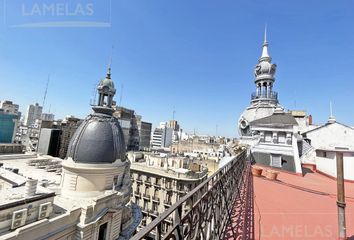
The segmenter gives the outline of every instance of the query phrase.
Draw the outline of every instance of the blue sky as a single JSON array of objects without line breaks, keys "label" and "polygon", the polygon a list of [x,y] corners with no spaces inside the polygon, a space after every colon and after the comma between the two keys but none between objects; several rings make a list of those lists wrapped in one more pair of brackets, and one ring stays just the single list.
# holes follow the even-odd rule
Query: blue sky
[{"label": "blue sky", "polygon": [[[354,126],[354,113],[352,106],[354,99],[354,3],[350,1],[326,1],[322,0],[308,1],[212,0],[113,0],[71,1],[65,13],[58,11],[53,15],[44,14],[43,5],[53,3],[63,4],[67,1],[0,0],[0,13],[4,15],[0,19],[0,99],[8,99],[20,104],[23,113],[29,103],[42,102],[47,76],[51,75],[45,109],[50,109],[59,118],[69,114],[84,118],[91,110],[89,104],[93,94],[93,87],[105,74],[111,53],[113,51],[112,76],[117,88],[115,99],[119,102],[121,90],[123,84],[122,105],[136,110],[145,120],[154,124],[171,119],[174,107],[176,112],[175,117],[186,131],[209,134],[215,134],[217,124],[219,135],[237,136],[236,124],[240,114],[249,105],[251,92],[255,91],[253,69],[260,57],[265,22],[268,26],[269,53],[278,66],[274,90],[279,92],[280,103],[287,109],[303,109],[313,116],[315,123],[325,123],[329,114],[329,101],[333,102],[334,114],[339,122]],[[79,21],[110,23],[110,27],[54,27],[40,28],[15,26],[22,24],[35,23]],[[93,14],[81,15],[73,10],[79,3],[84,7],[91,3]],[[32,8],[36,5],[40,11]]]}]

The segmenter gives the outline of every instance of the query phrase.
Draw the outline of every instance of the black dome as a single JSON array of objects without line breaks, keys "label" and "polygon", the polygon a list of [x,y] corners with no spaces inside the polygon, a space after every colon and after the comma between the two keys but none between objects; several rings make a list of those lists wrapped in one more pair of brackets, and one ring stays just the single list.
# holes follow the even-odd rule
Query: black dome
[{"label": "black dome", "polygon": [[88,116],[79,127],[74,134],[70,142],[68,150],[67,158],[72,158],[74,162],[81,163],[113,163],[118,159],[125,160],[125,143],[123,133],[118,121],[115,117],[107,114],[94,113]]}]

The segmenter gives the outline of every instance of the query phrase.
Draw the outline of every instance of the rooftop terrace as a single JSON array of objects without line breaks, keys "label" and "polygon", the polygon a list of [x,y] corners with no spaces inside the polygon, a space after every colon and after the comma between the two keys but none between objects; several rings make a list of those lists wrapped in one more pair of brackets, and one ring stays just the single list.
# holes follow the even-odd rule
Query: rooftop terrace
[{"label": "rooftop terrace", "polygon": [[[294,175],[282,172],[279,175],[277,181],[270,181],[263,177],[253,177],[254,191],[254,213],[255,239],[337,239],[338,233],[338,218],[336,200],[337,202],[337,188],[336,181],[314,172],[308,169],[304,169],[306,173],[304,177]],[[354,239],[354,183],[345,183],[346,207],[346,216],[347,238]]]},{"label": "rooftop terrace", "polygon": [[[276,181],[269,180],[264,177],[252,177],[250,169],[250,162],[244,151],[226,164],[196,188],[182,198],[134,236],[133,240],[144,239],[152,232],[156,232],[156,239],[245,239],[338,239],[337,186],[336,181],[314,172],[304,167],[305,177],[281,171]],[[346,229],[348,239],[354,239],[354,183],[345,183],[346,205]],[[175,216],[172,226],[166,231],[161,228],[162,223],[171,215]],[[192,206],[188,212],[181,212],[182,205],[189,202]]]}]

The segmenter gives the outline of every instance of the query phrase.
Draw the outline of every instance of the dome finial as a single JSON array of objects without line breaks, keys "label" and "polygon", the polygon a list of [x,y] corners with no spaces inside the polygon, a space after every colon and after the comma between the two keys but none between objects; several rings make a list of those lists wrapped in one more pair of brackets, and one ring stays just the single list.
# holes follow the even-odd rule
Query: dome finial
[{"label": "dome finial", "polygon": [[109,66],[107,70],[106,78],[109,79],[111,79],[111,67]]},{"label": "dome finial", "polygon": [[112,106],[114,103],[113,98],[116,92],[116,90],[114,86],[114,84],[111,78],[111,65],[112,59],[111,57],[108,65],[107,74],[105,78],[101,80],[97,87],[98,97],[98,105],[93,107],[93,110],[97,113],[101,113],[112,114],[113,111]]},{"label": "dome finial", "polygon": [[109,60],[107,72],[107,77],[105,78],[110,79],[111,77],[111,73],[112,59],[114,46],[112,44],[111,54]]},{"label": "dome finial", "polygon": [[267,23],[265,26],[264,36],[264,40],[262,54],[260,60],[261,61],[266,59],[270,59],[270,57],[268,51],[267,33]]},{"label": "dome finial", "polygon": [[112,56],[111,54],[109,61],[107,72],[107,74],[106,78],[109,79],[111,78],[111,70],[112,60]]}]

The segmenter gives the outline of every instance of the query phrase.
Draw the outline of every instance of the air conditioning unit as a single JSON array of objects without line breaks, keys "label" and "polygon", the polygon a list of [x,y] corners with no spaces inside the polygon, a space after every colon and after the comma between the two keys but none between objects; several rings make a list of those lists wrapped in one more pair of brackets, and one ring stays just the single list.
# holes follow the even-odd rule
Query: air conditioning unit
[{"label": "air conditioning unit", "polygon": [[39,220],[49,217],[50,213],[51,215],[52,209],[52,203],[50,202],[46,202],[48,203],[41,204],[39,207],[39,211],[38,220]]},{"label": "air conditioning unit", "polygon": [[13,212],[12,219],[11,229],[15,229],[20,227],[24,225],[25,225],[27,216],[27,209],[23,209]]}]

